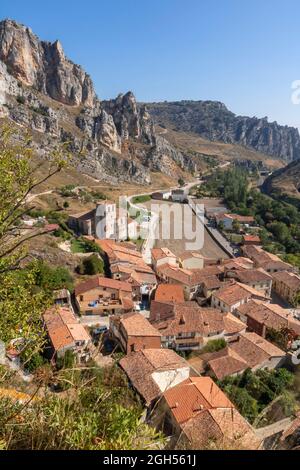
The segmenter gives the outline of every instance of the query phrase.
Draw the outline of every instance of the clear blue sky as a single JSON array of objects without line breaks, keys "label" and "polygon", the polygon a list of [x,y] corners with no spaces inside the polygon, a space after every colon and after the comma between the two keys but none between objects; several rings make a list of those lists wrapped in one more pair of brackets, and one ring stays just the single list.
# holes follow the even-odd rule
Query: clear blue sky
[{"label": "clear blue sky", "polygon": [[222,101],[237,114],[265,116],[282,124],[294,125],[300,128],[300,107],[291,103],[291,83],[300,78],[300,0],[91,0],[52,0],[45,2],[38,0],[0,0],[0,18],[12,18],[29,26],[40,38],[52,41],[60,39],[66,53],[73,61],[82,65],[92,77],[98,96],[104,100],[131,89],[140,101],[180,100],[185,99],[209,99]]}]

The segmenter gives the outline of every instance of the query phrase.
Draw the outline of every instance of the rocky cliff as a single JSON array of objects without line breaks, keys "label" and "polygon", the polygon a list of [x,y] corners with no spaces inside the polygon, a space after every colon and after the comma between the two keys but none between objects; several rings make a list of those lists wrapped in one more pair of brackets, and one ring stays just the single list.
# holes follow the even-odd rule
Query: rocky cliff
[{"label": "rocky cliff", "polygon": [[160,171],[175,178],[181,173],[183,168],[189,171],[197,171],[196,162],[190,157],[177,150],[168,142],[156,134],[151,116],[144,105],[139,105],[131,92],[121,94],[115,99],[101,102],[97,97],[90,77],[80,66],[75,64],[66,57],[59,41],[52,43],[41,41],[30,29],[11,20],[0,21],[0,117],[8,117],[17,123],[32,130],[37,150],[41,156],[46,155],[47,149],[59,141],[68,141],[75,156],[83,149],[86,157],[74,159],[77,169],[98,179],[117,183],[121,181],[130,181],[145,184],[150,183],[150,171]]},{"label": "rocky cliff", "polygon": [[274,122],[269,122],[266,117],[262,118],[238,116],[228,110],[224,104],[220,102],[208,101],[182,101],[176,102],[148,103],[147,106],[155,122],[162,126],[176,131],[191,132],[211,141],[220,141],[226,143],[236,143],[274,157],[282,158],[287,162],[300,158],[300,138],[298,129],[286,126],[281,126]]}]

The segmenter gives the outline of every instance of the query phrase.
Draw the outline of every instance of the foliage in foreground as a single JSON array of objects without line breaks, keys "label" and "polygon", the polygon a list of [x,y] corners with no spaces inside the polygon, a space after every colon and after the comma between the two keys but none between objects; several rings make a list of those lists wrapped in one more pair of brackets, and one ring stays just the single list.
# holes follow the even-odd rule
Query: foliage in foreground
[{"label": "foliage in foreground", "polygon": [[66,372],[68,372],[68,379],[72,385],[70,389],[62,394],[54,393],[45,388],[42,393],[27,406],[17,404],[6,398],[0,398],[0,440],[6,449],[32,449],[36,450],[55,449],[73,449],[122,450],[156,448],[162,441],[162,437],[142,421],[142,409],[130,391],[126,380],[122,372],[115,366],[104,369],[92,366],[88,368],[61,370],[55,378],[56,382],[64,379]]}]

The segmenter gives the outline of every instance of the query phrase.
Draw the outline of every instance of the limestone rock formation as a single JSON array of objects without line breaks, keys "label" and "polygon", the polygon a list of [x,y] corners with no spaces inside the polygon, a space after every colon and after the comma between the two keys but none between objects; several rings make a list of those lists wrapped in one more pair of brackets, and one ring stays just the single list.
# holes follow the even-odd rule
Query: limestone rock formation
[{"label": "limestone rock formation", "polygon": [[4,62],[7,66],[8,72],[12,74],[15,78],[26,85],[36,88],[39,91],[62,103],[69,105],[92,105],[95,98],[95,94],[91,79],[81,67],[75,64],[65,57],[61,44],[57,40],[53,43],[41,41],[34,35],[30,29],[11,20],[6,20],[0,23],[0,60]]},{"label": "limestone rock formation", "polygon": [[150,113],[156,123],[165,127],[179,131],[195,133],[206,139],[213,141],[219,141],[227,143],[236,143],[263,153],[289,161],[300,158],[300,138],[298,129],[291,127],[278,125],[278,122],[269,122],[266,117],[262,118],[237,116],[226,108],[224,104],[220,102],[210,101],[181,101],[179,102],[168,102],[147,104]]}]

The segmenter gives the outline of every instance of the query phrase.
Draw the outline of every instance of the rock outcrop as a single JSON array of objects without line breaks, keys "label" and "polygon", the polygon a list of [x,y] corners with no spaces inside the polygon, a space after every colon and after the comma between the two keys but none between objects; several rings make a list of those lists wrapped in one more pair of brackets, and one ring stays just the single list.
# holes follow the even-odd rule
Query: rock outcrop
[{"label": "rock outcrop", "polygon": [[30,29],[11,20],[6,20],[0,23],[0,60],[6,64],[9,73],[13,75],[16,79],[28,86],[33,87],[37,90],[64,104],[71,105],[79,105],[83,104],[92,106],[95,99],[95,94],[92,82],[90,78],[80,66],[75,64],[65,57],[61,44],[57,40],[53,43],[41,41],[34,35]]},{"label": "rock outcrop", "polygon": [[266,117],[262,118],[238,116],[228,110],[224,104],[220,102],[208,101],[182,101],[178,102],[149,103],[147,106],[155,122],[164,127],[179,131],[195,133],[208,140],[239,144],[244,146],[274,157],[281,158],[287,162],[300,158],[300,138],[298,129],[291,127],[278,125],[277,122],[269,122]]},{"label": "rock outcrop", "polygon": [[11,20],[0,21],[0,116],[7,116],[18,124],[44,135],[44,143],[39,138],[36,147],[40,155],[45,155],[45,149],[49,149],[59,141],[66,141],[75,156],[83,152],[86,157],[74,159],[78,171],[86,173],[98,179],[113,182],[127,181],[145,184],[151,183],[150,171],[159,171],[176,178],[183,169],[196,172],[196,165],[190,157],[181,153],[167,141],[156,135],[153,121],[145,105],[139,105],[132,92],[121,94],[114,99],[100,102],[95,93],[91,79],[82,68],[69,60],[65,55],[59,40],[52,43],[41,41],[34,35],[30,29]]}]

